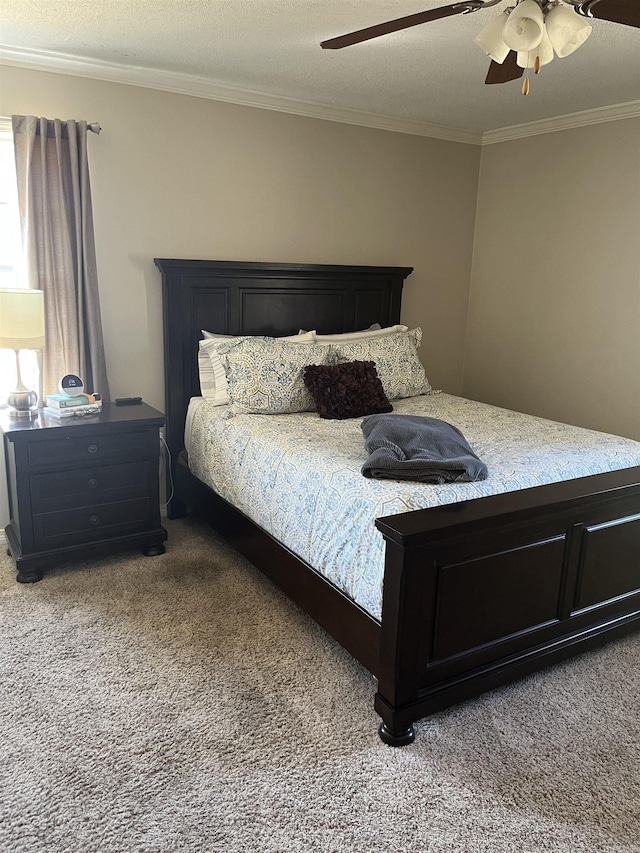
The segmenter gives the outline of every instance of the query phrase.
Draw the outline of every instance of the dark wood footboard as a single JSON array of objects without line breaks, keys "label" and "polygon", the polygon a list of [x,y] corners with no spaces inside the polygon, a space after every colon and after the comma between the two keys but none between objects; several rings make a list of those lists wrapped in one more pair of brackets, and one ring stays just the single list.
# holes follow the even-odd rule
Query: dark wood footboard
[{"label": "dark wood footboard", "polygon": [[378,691],[374,705],[384,721],[380,734],[391,744],[411,741],[413,721],[579,652],[602,641],[640,626],[640,467],[433,509],[380,518],[377,523],[387,542]]}]

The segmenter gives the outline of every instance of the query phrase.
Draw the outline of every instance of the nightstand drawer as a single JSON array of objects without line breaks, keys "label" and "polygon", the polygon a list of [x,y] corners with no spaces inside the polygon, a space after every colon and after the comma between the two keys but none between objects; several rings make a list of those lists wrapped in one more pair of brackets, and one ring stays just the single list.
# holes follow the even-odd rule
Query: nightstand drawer
[{"label": "nightstand drawer", "polygon": [[57,547],[57,542],[64,541],[66,546],[131,534],[149,527],[152,517],[152,505],[149,499],[142,499],[108,504],[101,504],[84,508],[33,515],[34,541],[39,548],[48,549]]},{"label": "nightstand drawer", "polygon": [[65,471],[30,475],[31,504],[34,513],[41,513],[102,503],[122,501],[144,497],[150,492],[150,461],[144,460],[123,464],[96,466],[83,469],[74,469]]},{"label": "nightstand drawer", "polygon": [[157,429],[115,433],[98,432],[84,436],[70,434],[65,437],[31,442],[28,446],[28,457],[30,466],[55,465],[59,467],[66,463],[80,463],[84,461],[91,465],[103,460],[130,458],[141,458],[150,454],[159,455],[158,444],[158,433]]}]

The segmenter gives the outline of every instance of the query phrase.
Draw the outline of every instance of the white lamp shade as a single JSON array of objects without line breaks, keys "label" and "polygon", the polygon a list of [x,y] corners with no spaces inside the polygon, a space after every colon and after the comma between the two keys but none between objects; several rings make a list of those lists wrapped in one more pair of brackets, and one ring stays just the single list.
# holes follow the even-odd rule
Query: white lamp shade
[{"label": "white lamp shade", "polygon": [[510,13],[506,11],[491,20],[487,24],[474,39],[475,43],[481,48],[486,55],[496,62],[502,64],[507,56],[510,50],[509,46],[504,42],[502,34]]},{"label": "white lamp shade", "polygon": [[0,348],[21,349],[41,349],[45,344],[44,294],[42,290],[28,289],[9,289],[0,289]]},{"label": "white lamp shade", "polygon": [[517,57],[517,65],[523,68],[534,68],[536,57],[540,57],[540,66],[546,65],[552,61],[554,57],[554,51],[545,26],[543,28],[543,37],[538,47],[530,51],[518,52]]},{"label": "white lamp shade", "polygon": [[509,48],[518,51],[530,51],[536,48],[541,42],[543,35],[544,18],[541,8],[535,0],[522,0],[510,14],[503,30],[502,38]]},{"label": "white lamp shade", "polygon": [[546,16],[546,27],[550,41],[559,58],[565,57],[571,54],[586,41],[592,31],[592,26],[582,17],[567,6],[555,6],[550,9]]}]

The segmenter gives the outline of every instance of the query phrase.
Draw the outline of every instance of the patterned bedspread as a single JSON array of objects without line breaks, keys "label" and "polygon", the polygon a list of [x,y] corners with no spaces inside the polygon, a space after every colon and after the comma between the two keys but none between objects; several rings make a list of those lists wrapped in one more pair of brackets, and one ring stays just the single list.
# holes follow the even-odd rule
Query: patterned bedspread
[{"label": "patterned bedspread", "polygon": [[575,427],[444,394],[433,394],[393,401],[396,414],[418,414],[439,418],[457,426],[490,472],[486,481],[433,485],[403,481],[369,480],[359,472],[367,456],[359,419],[337,421],[320,419],[315,412],[280,415],[230,415],[227,407],[214,407],[203,401],[192,416],[189,463],[192,472],[341,589],[375,618],[380,619],[385,542],[373,523],[377,517],[466,500],[640,465],[640,442]]}]

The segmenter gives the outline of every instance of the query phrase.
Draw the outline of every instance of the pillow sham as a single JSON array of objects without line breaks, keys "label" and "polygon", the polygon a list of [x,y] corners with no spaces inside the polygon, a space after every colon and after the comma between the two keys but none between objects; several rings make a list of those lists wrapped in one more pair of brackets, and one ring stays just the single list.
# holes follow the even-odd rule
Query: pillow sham
[{"label": "pillow sham", "polygon": [[[198,355],[198,365],[201,393],[212,405],[218,406],[228,404],[227,383],[224,366],[221,361],[218,350],[221,345],[227,343],[236,343],[250,336],[239,336],[219,335],[202,330],[205,339],[200,341]],[[271,340],[294,341],[301,343],[313,343],[314,333],[310,332],[303,335],[297,335],[281,338],[268,338],[260,336],[262,340]]]},{"label": "pillow sham", "polygon": [[226,342],[220,345],[218,352],[224,363],[230,404],[232,413],[281,414],[315,410],[313,398],[304,383],[304,368],[310,364],[327,364],[334,356],[329,347],[270,338],[246,337],[236,343]]},{"label": "pillow sham", "polygon": [[417,351],[422,339],[422,330],[418,328],[413,330],[376,338],[334,344],[337,362],[358,361],[373,361],[387,397],[389,401],[428,393],[432,390],[418,356]]},{"label": "pillow sham", "polygon": [[304,383],[311,392],[319,417],[329,419],[344,419],[360,417],[371,414],[387,413],[393,411],[393,407],[387,398],[373,361],[352,361],[331,365],[308,365],[304,371]]}]

